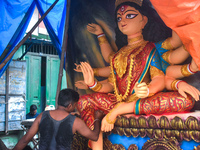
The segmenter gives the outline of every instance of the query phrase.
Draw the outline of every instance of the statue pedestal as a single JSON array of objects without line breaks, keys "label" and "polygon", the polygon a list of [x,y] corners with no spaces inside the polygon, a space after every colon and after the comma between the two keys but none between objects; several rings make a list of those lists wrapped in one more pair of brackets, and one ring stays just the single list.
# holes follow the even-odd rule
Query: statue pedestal
[{"label": "statue pedestal", "polygon": [[200,111],[196,112],[172,114],[156,115],[143,116],[145,115],[127,115],[118,117],[117,122],[116,120],[115,127],[109,136],[108,134],[108,139],[111,143],[111,149],[138,150],[166,149],[175,150],[183,149],[184,150],[195,149],[200,143]]}]

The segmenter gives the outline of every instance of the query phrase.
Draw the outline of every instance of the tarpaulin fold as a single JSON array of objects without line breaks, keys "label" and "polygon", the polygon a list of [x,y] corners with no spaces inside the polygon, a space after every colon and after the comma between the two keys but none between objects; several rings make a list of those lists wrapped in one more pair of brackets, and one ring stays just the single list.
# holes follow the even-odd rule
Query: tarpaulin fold
[{"label": "tarpaulin fold", "polygon": [[[41,16],[45,13],[48,8],[56,1],[54,0],[4,0],[0,1],[0,36],[1,34],[0,41],[0,55],[1,61],[0,63],[2,63],[14,48],[23,38],[31,18],[35,8],[36,5],[41,15]],[[44,20],[43,20],[48,32],[51,39],[60,57],[61,53],[64,27],[66,11],[66,6],[67,0],[59,0],[59,1],[49,13],[45,18]],[[9,64],[11,60],[0,70],[0,75],[1,77]]]}]

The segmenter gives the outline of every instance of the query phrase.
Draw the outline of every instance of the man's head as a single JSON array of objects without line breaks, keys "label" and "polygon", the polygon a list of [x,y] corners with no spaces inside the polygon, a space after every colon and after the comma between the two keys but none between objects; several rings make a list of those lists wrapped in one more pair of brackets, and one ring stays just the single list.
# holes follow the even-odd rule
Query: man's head
[{"label": "man's head", "polygon": [[37,106],[34,104],[30,106],[30,114],[35,115],[37,112]]},{"label": "man's head", "polygon": [[64,89],[60,91],[58,98],[58,105],[65,107],[65,108],[70,107],[70,111],[73,111],[75,107],[77,102],[78,102],[79,98],[79,96],[78,92],[75,91],[71,89]]}]

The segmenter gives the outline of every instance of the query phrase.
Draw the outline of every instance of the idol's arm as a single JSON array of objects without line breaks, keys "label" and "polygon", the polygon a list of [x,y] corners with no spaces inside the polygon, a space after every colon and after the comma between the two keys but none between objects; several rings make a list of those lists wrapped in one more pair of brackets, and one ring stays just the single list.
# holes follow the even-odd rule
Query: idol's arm
[{"label": "idol's arm", "polygon": [[198,71],[199,71],[198,67],[194,61],[193,58],[190,64],[180,65],[172,65],[168,67],[167,67],[166,71],[166,75],[169,77],[175,78],[178,79],[192,75]]},{"label": "idol's arm", "polygon": [[104,82],[106,81],[99,83],[101,82],[96,81],[94,78],[94,74],[93,70],[90,65],[86,62],[81,62],[80,68],[81,68],[83,75],[84,81],[88,86],[90,89],[96,92],[106,92],[104,93],[112,92],[113,90],[113,85],[111,83],[107,82]]},{"label": "idol's arm", "polygon": [[170,42],[173,48],[177,48],[181,46],[182,46],[182,42],[180,38],[175,31],[172,30],[172,37],[170,37]]},{"label": "idol's arm", "polygon": [[110,66],[106,66],[108,67],[98,68],[93,68],[94,74],[94,76],[105,77],[109,77],[111,71]]},{"label": "idol's arm", "polygon": [[166,89],[170,90],[174,90],[179,92],[182,96],[186,98],[187,97],[186,93],[189,94],[197,101],[199,100],[200,91],[194,87],[190,85],[184,81],[180,80],[175,80],[174,78],[167,76],[165,78]]},{"label": "idol's arm", "polygon": [[109,58],[112,53],[114,53],[114,52],[104,33],[101,27],[97,24],[91,23],[93,24],[88,24],[87,26],[87,30],[91,33],[97,35],[98,41],[99,41],[99,45],[101,50],[102,55],[105,61],[109,63],[110,59],[109,61]]},{"label": "idol's arm", "polygon": [[151,96],[158,92],[163,90],[165,87],[165,78],[164,74],[162,75],[156,76],[152,78],[152,80],[149,84],[148,86],[147,83],[143,82],[139,84],[137,83],[135,84],[134,89],[136,94],[138,98],[145,98],[149,96]]},{"label": "idol's arm", "polygon": [[151,80],[148,86],[147,87],[147,83],[145,83],[145,78],[143,83],[139,84],[136,83],[134,89],[137,96],[137,97],[142,98],[143,98],[154,95],[156,93],[163,90],[165,87],[165,76],[163,72],[164,71],[162,71],[156,67],[154,66],[150,66],[150,76]]},{"label": "idol's arm", "polygon": [[189,53],[186,49],[182,43],[180,38],[179,37],[176,33],[177,32],[172,31],[172,37],[170,37],[163,42],[162,44],[162,48],[169,50],[170,50],[163,54],[163,59],[165,59],[168,63],[173,64],[179,64],[183,62],[189,57]]},{"label": "idol's arm", "polygon": [[156,77],[152,78],[152,80],[149,85],[149,93],[152,94],[150,93],[154,94],[161,91],[165,88],[165,76],[164,75],[160,75],[158,76],[154,76]]},{"label": "idol's arm", "polygon": [[[108,67],[97,68],[93,68],[94,76],[105,77],[109,77],[111,71],[110,66],[106,66]],[[80,65],[75,63],[76,68],[74,70],[77,72],[82,72],[80,66]]]},{"label": "idol's arm", "polygon": [[189,56],[189,53],[185,48],[183,44],[182,46],[172,51],[169,57],[169,63],[172,64],[179,64],[184,62]]}]

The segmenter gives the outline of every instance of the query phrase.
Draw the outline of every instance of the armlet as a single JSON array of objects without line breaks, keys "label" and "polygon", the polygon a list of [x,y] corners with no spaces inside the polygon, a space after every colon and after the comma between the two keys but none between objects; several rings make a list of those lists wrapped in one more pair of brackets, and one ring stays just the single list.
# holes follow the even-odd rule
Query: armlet
[{"label": "armlet", "polygon": [[174,48],[170,42],[170,38],[168,38],[163,42],[161,47],[168,50],[173,50]]},{"label": "armlet", "polygon": [[172,50],[165,52],[162,56],[163,59],[170,64],[169,59],[170,56],[172,52]]},{"label": "armlet", "polygon": [[151,79],[155,77],[156,76],[160,75],[164,75],[163,71],[162,71],[157,68],[153,66],[150,66],[150,73]]}]

